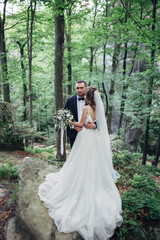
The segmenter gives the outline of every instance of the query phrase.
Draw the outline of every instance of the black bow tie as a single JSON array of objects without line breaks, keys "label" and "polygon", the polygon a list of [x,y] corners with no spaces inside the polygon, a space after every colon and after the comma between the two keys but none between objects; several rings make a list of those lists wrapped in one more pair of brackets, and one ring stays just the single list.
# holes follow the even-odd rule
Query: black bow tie
[{"label": "black bow tie", "polygon": [[84,102],[84,97],[80,98],[78,98],[79,101],[83,100]]}]

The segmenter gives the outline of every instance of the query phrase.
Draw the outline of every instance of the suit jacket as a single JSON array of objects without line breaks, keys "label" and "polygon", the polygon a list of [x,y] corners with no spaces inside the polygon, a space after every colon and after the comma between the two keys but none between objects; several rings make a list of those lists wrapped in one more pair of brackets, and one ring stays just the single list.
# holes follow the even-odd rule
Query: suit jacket
[{"label": "suit jacket", "polygon": [[[70,111],[73,115],[75,121],[78,122],[78,117],[77,102],[77,95],[71,97],[69,97],[66,102],[64,106],[64,110],[65,109],[71,110]],[[67,127],[67,136],[71,139],[75,139],[77,134],[77,131],[73,129],[72,129],[69,127]]]}]

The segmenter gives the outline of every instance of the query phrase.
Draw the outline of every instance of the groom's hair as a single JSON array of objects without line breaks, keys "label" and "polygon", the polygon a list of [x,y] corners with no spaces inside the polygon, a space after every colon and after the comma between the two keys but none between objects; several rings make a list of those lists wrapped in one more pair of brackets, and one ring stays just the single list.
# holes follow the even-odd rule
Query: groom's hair
[{"label": "groom's hair", "polygon": [[87,86],[87,83],[83,80],[78,80],[75,82],[79,84],[80,83],[84,83],[85,86]]}]

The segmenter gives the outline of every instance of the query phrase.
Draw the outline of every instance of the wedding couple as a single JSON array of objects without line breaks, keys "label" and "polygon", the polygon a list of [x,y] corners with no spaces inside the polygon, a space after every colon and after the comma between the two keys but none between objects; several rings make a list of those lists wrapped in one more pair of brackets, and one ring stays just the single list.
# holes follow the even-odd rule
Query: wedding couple
[{"label": "wedding couple", "polygon": [[[108,131],[105,116],[103,103],[99,93],[95,87],[90,87],[86,88],[86,84],[83,80],[76,82],[76,89],[77,95],[68,99],[65,105],[65,108],[70,109],[76,121],[71,123],[75,129],[68,130],[68,134],[72,148],[67,160],[59,172],[47,174],[45,182],[40,185],[38,195],[48,209],[49,216],[55,221],[58,231],[66,233],[75,232],[79,232],[83,239],[88,240],[109,240],[113,234],[116,227],[122,225],[122,208],[120,195],[114,181],[120,176],[113,168],[112,159],[112,155]],[[85,96],[85,101],[78,99]]]}]

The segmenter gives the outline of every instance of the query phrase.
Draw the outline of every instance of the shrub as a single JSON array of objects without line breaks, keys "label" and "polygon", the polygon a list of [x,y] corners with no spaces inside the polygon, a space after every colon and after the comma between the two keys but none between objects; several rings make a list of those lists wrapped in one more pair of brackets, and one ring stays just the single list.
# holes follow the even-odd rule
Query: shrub
[{"label": "shrub", "polygon": [[[141,165],[141,154],[133,153],[125,150],[120,153],[114,153],[113,158],[113,162],[115,167],[121,175],[117,182],[117,186],[121,189],[122,204],[123,214],[123,223],[121,227],[117,230],[114,239],[124,240],[147,239],[157,239],[155,238],[151,238],[151,233],[147,233],[147,231],[152,231],[148,229],[143,229],[146,222],[150,224],[160,219],[160,193],[159,188],[154,178],[160,175],[160,170],[153,166],[147,166]],[[146,239],[144,236],[146,237],[146,233],[149,234]],[[154,236],[154,232],[152,228],[153,234]]]},{"label": "shrub", "polygon": [[32,154],[42,153],[43,152],[53,153],[53,148],[40,148],[36,147],[36,148],[25,147],[25,151]]},{"label": "shrub", "polygon": [[0,178],[15,179],[18,177],[17,171],[18,167],[13,165],[13,164],[9,162],[10,163],[2,164],[0,166]]}]

